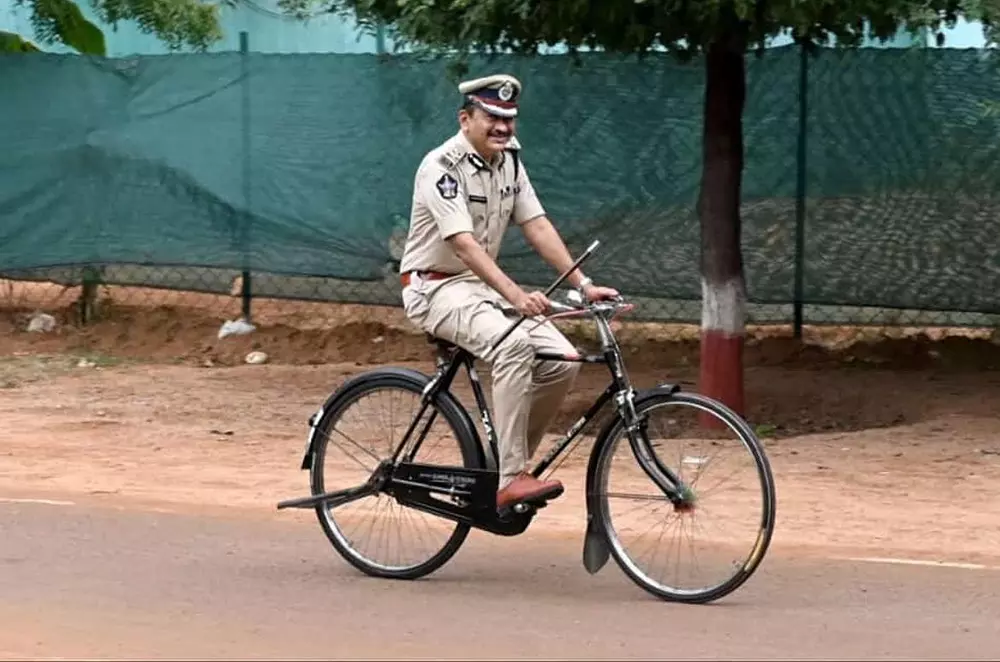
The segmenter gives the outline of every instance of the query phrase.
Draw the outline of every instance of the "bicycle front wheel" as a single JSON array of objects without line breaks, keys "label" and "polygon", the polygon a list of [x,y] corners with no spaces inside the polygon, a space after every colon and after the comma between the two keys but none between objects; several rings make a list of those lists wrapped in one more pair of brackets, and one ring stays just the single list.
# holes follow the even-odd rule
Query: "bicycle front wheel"
[{"label": "bicycle front wheel", "polygon": [[675,506],[656,483],[644,472],[633,453],[622,419],[615,421],[603,437],[588,498],[617,563],[634,582],[654,595],[667,600],[688,603],[709,603],[734,591],[748,579],[761,563],[771,540],[775,519],[775,491],[772,473],[761,443],[743,420],[722,404],[699,394],[655,392],[636,401],[636,413],[646,420],[646,433],[653,453],[662,465],[679,478],[689,500],[687,506]]},{"label": "bicycle front wheel", "polygon": [[[422,393],[430,378],[412,371],[388,369],[363,376],[349,386],[317,425],[311,472],[313,495],[364,484],[381,462],[389,459],[420,411]],[[335,549],[352,565],[368,575],[385,578],[413,579],[429,574],[442,566],[457,552],[471,527],[403,506],[390,495],[379,493],[335,508],[321,503],[316,510],[320,524]],[[444,396],[428,407],[411,434],[407,449],[413,448],[414,438],[423,436],[413,462],[446,466],[481,468],[478,446],[454,399]]]}]

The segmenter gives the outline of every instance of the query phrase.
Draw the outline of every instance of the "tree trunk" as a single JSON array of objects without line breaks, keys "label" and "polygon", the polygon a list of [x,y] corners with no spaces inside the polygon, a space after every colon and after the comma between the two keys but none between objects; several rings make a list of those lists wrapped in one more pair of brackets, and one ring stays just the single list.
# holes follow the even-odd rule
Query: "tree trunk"
[{"label": "tree trunk", "polygon": [[743,164],[742,116],[745,98],[745,47],[741,39],[735,37],[712,44],[706,51],[706,87],[703,122],[703,168],[697,209],[701,228],[701,267],[703,298],[701,335],[700,381],[699,390],[706,395],[717,399],[743,415],[744,410],[743,349],[745,332],[746,300],[741,243],[740,199]]}]

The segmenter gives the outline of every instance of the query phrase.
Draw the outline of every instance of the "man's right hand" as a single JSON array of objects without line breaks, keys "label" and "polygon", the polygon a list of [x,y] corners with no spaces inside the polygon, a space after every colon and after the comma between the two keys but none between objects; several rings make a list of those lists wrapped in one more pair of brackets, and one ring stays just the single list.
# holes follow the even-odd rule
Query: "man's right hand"
[{"label": "man's right hand", "polygon": [[549,310],[550,306],[549,300],[542,292],[538,291],[528,292],[521,290],[520,294],[512,303],[519,313],[525,316],[530,317],[543,314]]},{"label": "man's right hand", "polygon": [[550,308],[549,299],[541,292],[526,292],[505,274],[469,232],[463,232],[450,236],[447,240],[456,254],[473,272],[514,306],[518,313],[529,317],[546,313]]}]

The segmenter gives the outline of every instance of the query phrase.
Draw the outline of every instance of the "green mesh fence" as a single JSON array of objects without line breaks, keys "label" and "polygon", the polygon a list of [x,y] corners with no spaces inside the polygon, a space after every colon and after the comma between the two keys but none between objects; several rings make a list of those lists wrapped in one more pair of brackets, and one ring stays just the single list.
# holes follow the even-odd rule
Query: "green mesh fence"
[{"label": "green mesh fence", "polygon": [[[57,55],[0,56],[0,238],[0,277],[79,284],[85,275],[100,282],[230,294],[241,271],[244,295],[398,305],[397,259],[407,223],[414,171],[422,155],[454,132],[458,94],[442,63],[364,55],[283,55],[226,53],[101,60]],[[988,50],[888,49],[829,51],[809,60],[804,91],[799,50],[783,47],[749,59],[742,239],[753,322],[790,323],[797,306],[805,323],[993,325],[1000,313],[1000,223],[998,121],[1000,114],[1000,56]],[[526,164],[543,202],[575,253],[597,237],[603,244],[587,271],[641,301],[645,319],[697,322],[700,314],[699,229],[694,207],[699,182],[703,76],[700,64],[681,65],[665,55],[636,59],[592,54],[577,68],[568,57],[507,58],[475,63],[470,76],[501,69],[518,75],[526,85],[519,130]],[[512,230],[502,253],[502,264],[519,282],[546,285],[554,275]],[[796,217],[801,182],[805,184],[805,215]]]}]

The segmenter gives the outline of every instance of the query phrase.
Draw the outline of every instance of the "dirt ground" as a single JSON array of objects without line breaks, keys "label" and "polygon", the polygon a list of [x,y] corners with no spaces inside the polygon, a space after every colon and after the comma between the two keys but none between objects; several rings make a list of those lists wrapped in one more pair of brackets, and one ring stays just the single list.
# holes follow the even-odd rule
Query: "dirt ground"
[{"label": "dirt ground", "polygon": [[[223,506],[273,511],[276,501],[307,493],[307,474],[298,470],[310,413],[348,376],[382,362],[431,370],[429,349],[422,336],[411,331],[395,309],[282,303],[256,307],[256,334],[217,339],[220,323],[238,314],[238,303],[227,297],[178,295],[156,308],[107,304],[99,321],[84,327],[74,326],[70,307],[47,307],[60,323],[50,334],[24,331],[32,305],[0,312],[0,406],[5,424],[0,439],[0,494],[105,495],[111,499],[174,504],[190,508]],[[989,333],[897,330],[889,338],[851,329],[811,330],[804,344],[779,331],[757,329],[752,332],[746,352],[747,417],[765,439],[776,477],[779,509],[775,546],[980,562],[1000,558],[1000,419],[1000,346],[989,341]],[[633,378],[640,386],[671,379],[694,389],[698,357],[697,336],[690,328],[627,324],[620,330]],[[578,529],[583,525],[582,496],[586,451],[579,451],[557,474],[568,485],[567,496],[545,511],[544,526]],[[600,366],[586,369],[556,424],[564,429],[607,383]],[[244,365],[246,353],[261,349],[270,357],[266,365]],[[573,338],[586,345],[587,334],[571,328]],[[327,324],[315,324],[320,307]]]}]

